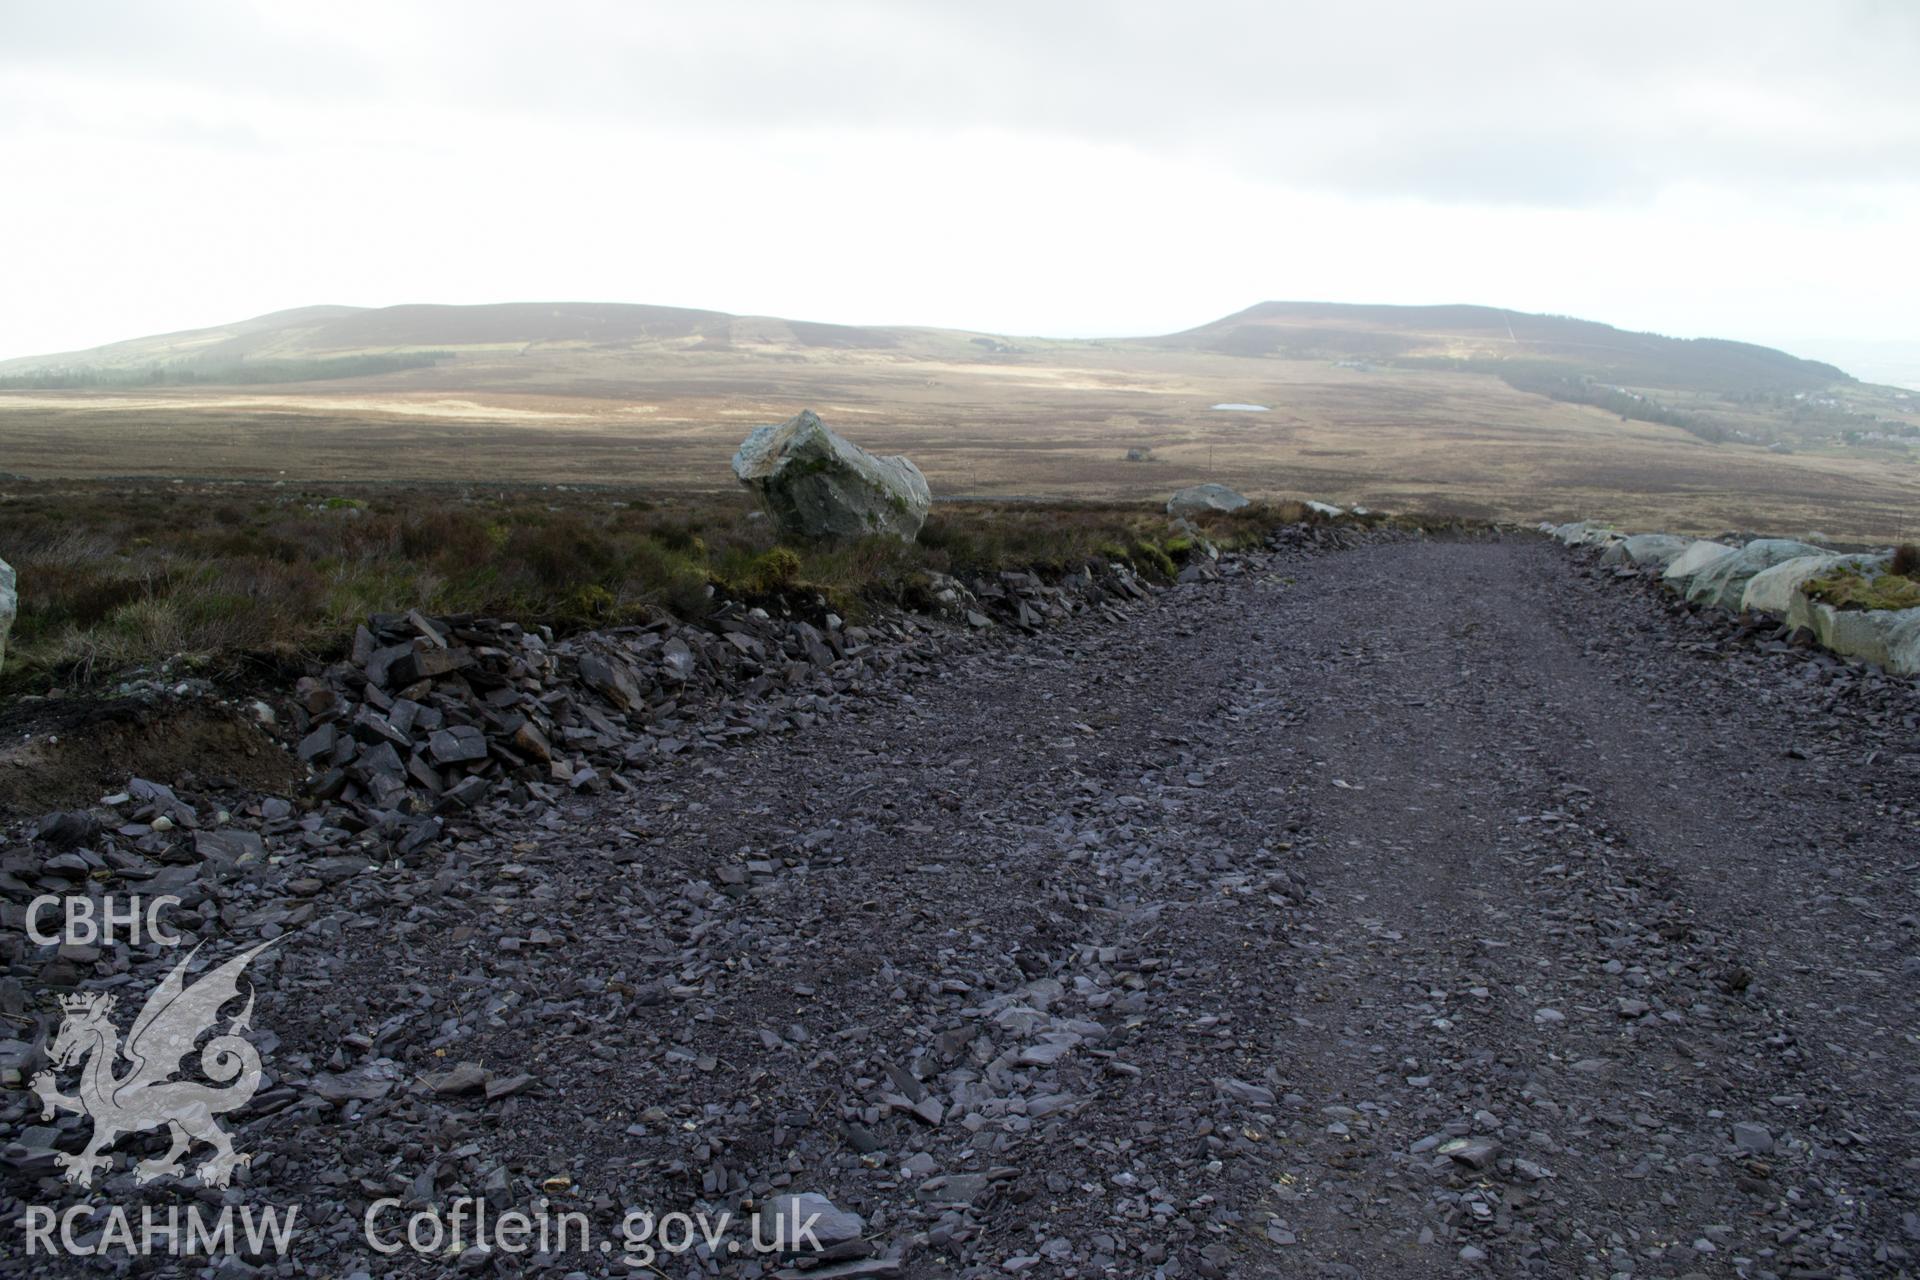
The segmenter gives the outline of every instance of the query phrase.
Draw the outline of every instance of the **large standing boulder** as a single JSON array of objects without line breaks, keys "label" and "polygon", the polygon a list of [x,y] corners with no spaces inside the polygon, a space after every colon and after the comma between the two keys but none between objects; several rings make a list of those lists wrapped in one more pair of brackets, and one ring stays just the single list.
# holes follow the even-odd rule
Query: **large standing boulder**
[{"label": "large standing boulder", "polygon": [[1166,508],[1169,515],[1184,516],[1207,512],[1229,512],[1249,506],[1248,499],[1226,486],[1210,482],[1181,489],[1170,496]]},{"label": "large standing boulder", "polygon": [[1741,611],[1763,613],[1782,618],[1787,617],[1802,586],[1809,581],[1840,568],[1855,568],[1865,572],[1878,571],[1891,557],[1867,553],[1851,555],[1820,555],[1795,557],[1756,573],[1748,583],[1741,600]]},{"label": "large standing boulder", "polygon": [[736,476],[749,487],[783,536],[809,540],[889,534],[912,542],[927,516],[931,494],[922,472],[905,456],[877,456],[833,433],[812,411],[804,411],[787,422],[758,428],[741,444],[731,463]]},{"label": "large standing boulder", "polygon": [[1764,570],[1800,557],[1826,555],[1826,550],[1811,544],[1788,539],[1756,539],[1731,555],[1718,558],[1687,580],[1685,594],[1689,601],[1737,612],[1741,607],[1745,590],[1755,575]]},{"label": "large standing boulder", "polygon": [[1723,557],[1733,554],[1737,549],[1724,544],[1707,540],[1693,542],[1669,563],[1662,576],[1665,583],[1675,590],[1684,593],[1689,580],[1698,573]]},{"label": "large standing boulder", "polygon": [[6,646],[17,611],[16,575],[14,569],[4,561],[0,561],[0,665],[4,664]]}]

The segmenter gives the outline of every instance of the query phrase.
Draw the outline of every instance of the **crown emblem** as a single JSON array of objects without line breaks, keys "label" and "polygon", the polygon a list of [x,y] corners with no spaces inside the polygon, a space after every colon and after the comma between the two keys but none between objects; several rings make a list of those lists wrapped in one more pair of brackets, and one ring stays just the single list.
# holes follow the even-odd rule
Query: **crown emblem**
[{"label": "crown emblem", "polygon": [[114,997],[108,994],[93,992],[82,992],[60,996],[60,1003],[63,1009],[69,1013],[88,1014],[96,1012],[104,1013],[111,1009],[114,1003]]}]

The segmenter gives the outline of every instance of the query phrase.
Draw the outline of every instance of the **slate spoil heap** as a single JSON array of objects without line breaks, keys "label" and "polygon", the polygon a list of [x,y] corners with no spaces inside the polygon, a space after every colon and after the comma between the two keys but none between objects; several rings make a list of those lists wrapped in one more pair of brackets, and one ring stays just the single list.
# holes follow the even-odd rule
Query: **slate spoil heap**
[{"label": "slate spoil heap", "polygon": [[[467,615],[379,614],[357,629],[348,658],[298,682],[293,702],[298,755],[314,773],[308,792],[342,828],[385,836],[403,856],[436,837],[445,818],[492,800],[554,802],[570,792],[631,791],[633,773],[657,757],[714,748],[753,734],[801,729],[838,713],[844,699],[870,696],[895,669],[923,671],[956,634],[1000,625],[1027,632],[1093,610],[1118,618],[1121,605],[1151,599],[1155,590],[1123,563],[1078,568],[1050,584],[1034,573],[1006,572],[966,580],[929,574],[927,603],[937,620],[902,613],[867,626],[851,626],[824,610],[820,624],[727,602],[701,625],[671,620],[596,631],[556,641],[550,629]],[[1221,575],[1209,561],[1203,577]]]}]

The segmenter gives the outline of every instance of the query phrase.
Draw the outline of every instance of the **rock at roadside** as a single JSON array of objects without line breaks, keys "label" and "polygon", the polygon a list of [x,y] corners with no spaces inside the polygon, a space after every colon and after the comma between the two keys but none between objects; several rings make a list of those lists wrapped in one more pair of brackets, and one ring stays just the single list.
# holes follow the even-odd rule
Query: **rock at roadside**
[{"label": "rock at roadside", "polygon": [[1206,483],[1177,490],[1169,499],[1166,508],[1168,515],[1184,516],[1207,512],[1230,512],[1249,506],[1248,499],[1228,487],[1215,483]]},{"label": "rock at roadside", "polygon": [[1605,545],[1616,536],[1610,526],[1591,521],[1577,521],[1554,527],[1551,536],[1564,545],[1571,547]]},{"label": "rock at roadside", "polygon": [[13,568],[4,561],[0,561],[0,666],[4,665],[6,645],[17,610],[16,576]]},{"label": "rock at roadside", "polygon": [[930,491],[922,472],[906,456],[877,456],[833,433],[812,411],[805,411],[782,424],[759,427],[744,441],[731,462],[736,476],[752,491],[782,536],[811,540],[887,534],[912,542],[924,521],[930,504]]},{"label": "rock at roadside", "polygon": [[772,1243],[782,1252],[797,1253],[832,1250],[860,1239],[867,1226],[859,1214],[840,1208],[824,1196],[814,1193],[775,1196],[760,1208],[760,1240]]},{"label": "rock at roadside", "polygon": [[1788,625],[1808,628],[1822,646],[1841,656],[1875,664],[1896,675],[1909,676],[1920,675],[1920,608],[1901,610],[1841,610],[1796,591],[1787,616]]},{"label": "rock at roadside", "polygon": [[1661,534],[1640,534],[1627,537],[1617,546],[1625,563],[1640,567],[1655,566],[1665,569],[1692,545],[1694,540],[1680,536]]},{"label": "rock at roadside", "polygon": [[1870,554],[1801,556],[1784,561],[1754,575],[1748,583],[1741,600],[1741,611],[1764,613],[1786,619],[1793,606],[1794,598],[1806,582],[1840,568],[1853,568],[1869,574],[1879,571],[1890,560],[1890,556]]},{"label": "rock at roadside", "polygon": [[1807,543],[1786,539],[1756,539],[1731,555],[1718,558],[1691,577],[1685,584],[1685,595],[1690,602],[1719,607],[1734,612],[1739,611],[1748,584],[1759,572],[1796,558],[1828,554],[1825,550]]},{"label": "rock at roadside", "polygon": [[1675,590],[1684,593],[1689,579],[1718,560],[1734,553],[1736,549],[1725,544],[1708,540],[1699,540],[1693,542],[1669,563],[1663,575],[1663,581]]}]

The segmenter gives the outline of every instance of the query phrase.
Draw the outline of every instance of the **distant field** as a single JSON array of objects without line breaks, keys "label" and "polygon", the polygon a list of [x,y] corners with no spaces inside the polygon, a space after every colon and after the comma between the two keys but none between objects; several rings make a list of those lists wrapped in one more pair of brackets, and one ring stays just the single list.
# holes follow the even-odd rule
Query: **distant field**
[{"label": "distant field", "polygon": [[[291,385],[0,392],[0,469],[29,476],[97,477],[143,475],[351,482],[440,480],[628,484],[681,492],[732,488],[728,457],[750,428],[809,407],[863,446],[913,456],[939,495],[1149,499],[1206,478],[1262,498],[1316,498],[1388,509],[1523,519],[1589,516],[1680,531],[1763,530],[1875,541],[1920,535],[1920,469],[1902,449],[1823,448],[1776,454],[1757,444],[1708,442],[1689,432],[1520,391],[1492,373],[1384,366],[1354,369],[1332,359],[1228,353],[1169,342],[992,341],[932,330],[858,331],[739,320],[725,333],[708,321],[664,338],[510,343],[490,340],[438,365],[369,377]],[[1714,402],[1715,421],[1739,426],[1748,408]],[[1211,410],[1223,401],[1271,405],[1267,414]],[[1125,462],[1128,448],[1151,449],[1154,462]],[[1672,401],[1697,408],[1705,399],[1674,392]],[[1756,433],[1775,421],[1754,408]]]}]

